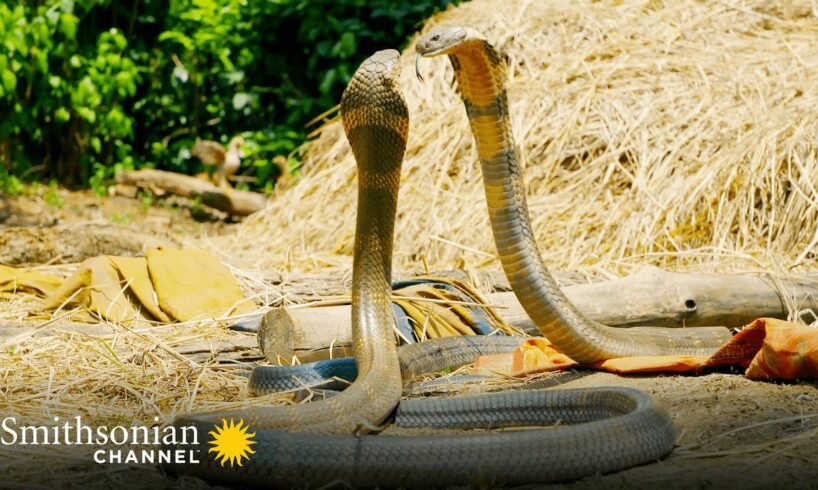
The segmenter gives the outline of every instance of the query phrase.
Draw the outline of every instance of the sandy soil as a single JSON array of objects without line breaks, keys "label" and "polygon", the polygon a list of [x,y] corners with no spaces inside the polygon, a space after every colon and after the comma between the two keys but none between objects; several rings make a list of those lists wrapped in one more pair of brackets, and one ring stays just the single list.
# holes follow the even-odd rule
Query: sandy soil
[{"label": "sandy soil", "polygon": [[[561,485],[529,487],[578,489],[657,488],[815,488],[818,483],[818,387],[814,382],[770,383],[748,381],[739,373],[720,372],[701,376],[620,376],[604,373],[590,373],[564,385],[568,388],[611,385],[634,387],[650,393],[671,413],[679,434],[676,450],[666,460],[607,475],[600,475]],[[194,221],[188,211],[167,206],[143,206],[139,201],[118,197],[101,199],[85,193],[61,193],[62,205],[49,204],[44,197],[4,199],[0,203],[0,237],[18,233],[18,226],[31,231],[67,225],[69,230],[85,221],[106,223],[125,232],[137,232],[163,240],[178,241],[200,233],[230,233],[232,225],[212,214],[206,221]],[[26,481],[14,481],[15,469],[0,461],[0,486],[7,488],[209,488],[208,484],[194,479],[166,477],[154,468],[102,467],[76,459],[63,461],[55,460],[46,468],[28,468]],[[0,247],[0,254],[12,253]]]}]

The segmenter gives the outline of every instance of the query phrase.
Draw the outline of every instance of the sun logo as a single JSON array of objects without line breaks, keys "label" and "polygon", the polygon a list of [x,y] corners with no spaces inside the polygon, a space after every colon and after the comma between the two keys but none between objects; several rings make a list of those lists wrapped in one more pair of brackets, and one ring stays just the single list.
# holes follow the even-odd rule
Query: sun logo
[{"label": "sun logo", "polygon": [[232,418],[229,423],[225,419],[221,419],[223,426],[216,426],[214,431],[210,431],[209,434],[212,438],[209,442],[213,447],[209,449],[209,452],[216,452],[215,459],[219,459],[222,467],[228,460],[232,468],[235,465],[242,466],[242,458],[249,460],[249,454],[256,453],[249,447],[257,442],[253,440],[256,432],[248,433],[249,425],[243,427],[243,420],[240,419],[238,424],[235,424]]}]

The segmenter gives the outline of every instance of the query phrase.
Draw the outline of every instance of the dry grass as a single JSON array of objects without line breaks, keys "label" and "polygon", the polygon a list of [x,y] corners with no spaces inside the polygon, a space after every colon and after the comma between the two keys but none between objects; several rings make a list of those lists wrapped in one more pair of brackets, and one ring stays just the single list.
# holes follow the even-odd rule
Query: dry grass
[{"label": "dry grass", "polygon": [[[650,0],[549,2],[510,0],[475,0],[434,18],[425,26],[466,24],[484,32],[510,59],[511,122],[526,161],[526,180],[536,233],[546,262],[557,270],[579,270],[588,274],[617,275],[648,264],[675,270],[803,271],[816,269],[815,248],[818,243],[818,49],[818,6],[811,1],[728,0],[703,2]],[[0,408],[4,414],[19,414],[30,424],[81,413],[87,423],[150,423],[155,416],[164,421],[191,409],[226,408],[245,403],[244,380],[211,363],[189,361],[176,352],[179,345],[241,335],[210,324],[133,331],[114,324],[106,336],[67,333],[27,336],[2,346],[0,357]],[[411,113],[411,132],[402,181],[395,258],[396,269],[496,268],[476,154],[461,102],[452,88],[452,70],[444,58],[423,62],[425,85],[414,80],[412,45],[404,55],[403,85]],[[319,280],[297,290],[287,282],[290,275],[332,270],[344,285],[351,261],[355,211],[355,166],[339,123],[331,121],[306,149],[304,174],[292,187],[281,192],[267,210],[248,219],[234,236],[198,240],[230,263],[244,288],[264,306],[329,294]],[[28,296],[0,302],[0,319],[18,321],[36,303]],[[0,483],[9,481],[19,463],[32,457],[5,450],[0,451]],[[31,482],[76,484],[81,475],[70,468],[43,479],[42,471],[30,474]],[[98,482],[136,484],[121,476],[105,474]],[[72,269],[56,267],[65,276]]]},{"label": "dry grass", "polygon": [[[818,242],[818,123],[814,112],[818,104],[818,53],[815,49],[818,22],[811,2],[726,1],[706,2],[681,1],[551,2],[488,0],[469,2],[430,21],[427,26],[466,24],[483,32],[510,58],[509,92],[513,130],[525,156],[529,201],[537,235],[547,263],[560,270],[595,269],[620,274],[647,263],[678,270],[814,267],[813,249]],[[418,269],[421,257],[433,268],[450,268],[462,262],[477,267],[496,264],[474,146],[462,105],[452,87],[452,71],[446,59],[427,60],[421,66],[427,81],[423,86],[414,79],[412,45],[404,53],[403,85],[411,114],[410,140],[404,165],[395,256],[397,269]],[[339,122],[331,122],[306,149],[304,175],[295,186],[281,193],[267,210],[249,219],[238,234],[217,243],[226,254],[255,266],[303,271],[350,266],[355,212],[355,166]]]}]

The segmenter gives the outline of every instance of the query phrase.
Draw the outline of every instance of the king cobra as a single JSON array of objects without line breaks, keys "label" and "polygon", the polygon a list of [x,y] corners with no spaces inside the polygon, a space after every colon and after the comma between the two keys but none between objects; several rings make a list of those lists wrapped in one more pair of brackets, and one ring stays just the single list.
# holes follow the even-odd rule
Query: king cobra
[{"label": "king cobra", "polygon": [[586,364],[617,357],[683,354],[696,355],[710,355],[730,337],[729,330],[721,327],[706,327],[683,329],[643,327],[624,329],[613,328],[591,320],[581,313],[567,298],[541,259],[530,220],[519,152],[512,135],[506,89],[506,65],[496,49],[476,30],[466,27],[445,27],[430,32],[417,40],[416,72],[420,57],[447,55],[451,63],[475,141],[482,169],[484,188],[494,240],[504,271],[517,298],[536,326],[560,351],[576,361]]},{"label": "king cobra", "polygon": [[[649,396],[637,390],[617,388],[534,390],[497,393],[477,396],[399,401],[402,385],[389,304],[392,246],[400,170],[408,131],[408,111],[398,86],[400,60],[398,51],[388,50],[371,55],[356,71],[341,100],[342,121],[359,169],[358,209],[353,263],[352,318],[357,379],[343,392],[326,400],[292,406],[276,406],[181,416],[173,425],[198,427],[199,439],[199,464],[173,465],[170,469],[211,479],[256,485],[315,487],[341,482],[356,486],[422,487],[478,484],[493,485],[559,481],[618,470],[658,459],[672,450],[676,433],[666,412],[653,404]],[[223,420],[246,421],[254,433],[253,453],[241,466],[221,465],[206,451],[206,434]],[[488,429],[507,426],[559,425],[523,431],[407,436],[367,435],[392,416],[397,427],[422,427],[438,429]],[[427,343],[424,355],[451,342],[461,345],[470,339]],[[445,349],[439,351],[442,357],[449,357]]]}]

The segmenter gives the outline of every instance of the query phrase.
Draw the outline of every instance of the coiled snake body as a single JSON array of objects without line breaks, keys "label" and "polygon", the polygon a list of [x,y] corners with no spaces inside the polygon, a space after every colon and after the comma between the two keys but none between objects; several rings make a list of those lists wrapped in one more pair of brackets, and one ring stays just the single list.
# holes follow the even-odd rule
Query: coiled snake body
[{"label": "coiled snake body", "polygon": [[[201,440],[201,463],[172,469],[213,479],[263,485],[317,486],[344,481],[355,486],[441,486],[475,484],[518,484],[564,480],[616,470],[657,459],[671,451],[676,435],[669,417],[642,392],[621,387],[577,390],[525,391],[443,399],[400,401],[401,375],[396,352],[389,306],[392,239],[400,170],[408,126],[408,112],[398,86],[399,54],[394,50],[377,52],[359,67],[344,94],[341,105],[343,124],[359,167],[359,192],[353,273],[353,333],[359,377],[344,392],[321,402],[182,416],[175,425],[197,425],[201,437],[223,418],[244,419],[256,433],[254,453],[242,467],[221,466],[209,457]],[[523,287],[521,298],[529,298],[545,287],[560,291],[536,257],[516,158],[510,133],[498,120],[507,114],[504,94],[497,95],[503,81],[493,74],[497,66],[486,65],[493,53],[484,41],[482,54],[468,43],[466,57],[455,49],[449,53],[455,68],[483,162],[494,232],[503,262],[515,288]],[[589,333],[571,326],[574,319],[561,311],[571,306],[558,294],[555,306],[563,313],[546,313],[547,306],[530,310],[538,324],[557,325],[555,343],[580,360],[596,359],[609,353],[640,352],[640,347],[626,349],[627,341],[597,328],[579,342],[570,335]],[[401,427],[476,428],[576,423],[580,425],[523,431],[442,436],[366,436],[394,412],[395,424]],[[671,351],[678,345],[676,334],[644,335],[642,341],[662,339]],[[418,49],[439,44],[440,33],[432,33],[418,40]],[[444,338],[440,345],[455,345],[462,364],[462,346],[470,340]],[[523,278],[536,279],[536,273],[547,278],[528,287]],[[511,237],[515,232],[524,234],[522,242]],[[518,175],[503,175],[502,165]],[[441,358],[454,357],[443,348]],[[429,49],[427,56],[445,52]],[[521,204],[516,213],[509,207]]]}]

